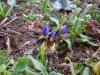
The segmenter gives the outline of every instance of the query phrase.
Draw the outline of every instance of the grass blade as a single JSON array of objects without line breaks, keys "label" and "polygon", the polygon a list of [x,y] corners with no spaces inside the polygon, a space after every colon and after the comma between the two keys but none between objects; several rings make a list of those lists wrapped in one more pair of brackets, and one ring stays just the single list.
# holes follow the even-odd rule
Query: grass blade
[{"label": "grass blade", "polygon": [[9,14],[11,10],[12,10],[16,3],[14,3],[7,11],[5,15],[6,18]]},{"label": "grass blade", "polygon": [[4,16],[4,10],[2,6],[2,3],[0,3],[0,14],[3,18]]}]

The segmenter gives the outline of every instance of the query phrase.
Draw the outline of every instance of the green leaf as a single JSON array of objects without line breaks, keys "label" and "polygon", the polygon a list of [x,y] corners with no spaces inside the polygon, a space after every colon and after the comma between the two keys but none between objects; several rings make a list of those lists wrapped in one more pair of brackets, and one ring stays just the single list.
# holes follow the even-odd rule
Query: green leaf
[{"label": "green leaf", "polygon": [[86,42],[93,46],[97,46],[99,45],[95,44],[92,42],[91,41],[93,38],[87,36],[82,34],[78,35],[80,36],[82,41],[85,42]]},{"label": "green leaf", "polygon": [[22,72],[26,69],[29,62],[29,59],[27,58],[19,58],[18,60],[18,64],[16,66],[14,70],[14,72]]},{"label": "green leaf", "polygon": [[82,75],[89,75],[89,69],[86,67],[83,72]]},{"label": "green leaf", "polygon": [[45,42],[41,45],[40,50],[40,60],[42,64],[45,64],[45,53],[46,49]]},{"label": "green leaf", "polygon": [[54,72],[52,72],[48,75],[62,75],[64,74],[58,73],[57,73],[53,71]]},{"label": "green leaf", "polygon": [[55,17],[50,17],[50,20],[56,23],[56,24],[59,28],[59,24],[60,24],[58,19],[54,18]]},{"label": "green leaf", "polygon": [[70,59],[70,69],[72,73],[72,75],[76,75],[76,73],[75,73],[73,64]]},{"label": "green leaf", "polygon": [[11,10],[12,10],[15,5],[15,3],[13,3],[9,9],[5,12],[4,11],[4,7],[3,9],[1,2],[0,4],[0,15],[4,18],[6,18],[9,14]]},{"label": "green leaf", "polygon": [[7,11],[5,15],[6,18],[9,14],[11,10],[12,10],[16,3],[13,3],[9,9]]},{"label": "green leaf", "polygon": [[47,11],[48,1],[49,0],[45,0],[43,7],[43,11],[45,15]]},{"label": "green leaf", "polygon": [[29,57],[32,63],[37,70],[41,71],[42,75],[48,75],[48,74],[45,67],[42,65],[44,64],[42,64],[37,60],[30,56]]},{"label": "green leaf", "polygon": [[50,49],[53,53],[56,49],[56,44],[54,43],[51,47],[50,45]]},{"label": "green leaf", "polygon": [[75,63],[76,67],[75,65],[75,71],[76,73],[80,73],[81,74],[84,69],[84,67],[82,63]]},{"label": "green leaf", "polygon": [[68,39],[63,40],[67,43],[69,48],[71,49],[72,47],[71,41],[72,40]]},{"label": "green leaf", "polygon": [[28,66],[26,70],[28,75],[38,75],[40,74],[35,71],[31,71],[34,69],[31,70],[30,66],[29,68]]},{"label": "green leaf", "polygon": [[70,16],[69,21],[70,23],[75,24],[75,22],[76,22],[78,18],[78,14],[80,13],[81,9],[80,8],[76,8],[73,15]]},{"label": "green leaf", "polygon": [[7,54],[6,55],[6,50],[0,50],[0,64],[2,64],[8,61]]},{"label": "green leaf", "polygon": [[2,3],[0,3],[0,16],[1,14],[3,18],[4,16],[4,10],[2,6]]},{"label": "green leaf", "polygon": [[5,64],[1,64],[0,67],[0,73],[6,70],[6,65]]},{"label": "green leaf", "polygon": [[90,10],[93,6],[93,4],[88,4],[86,8],[85,8],[83,12],[80,16],[80,18],[84,18],[85,16]]},{"label": "green leaf", "polygon": [[72,75],[76,75],[75,71],[74,70],[73,61],[72,63],[69,57],[65,57],[64,60],[71,62],[69,64]]},{"label": "green leaf", "polygon": [[4,72],[4,75],[10,75],[8,71],[6,69]]},{"label": "green leaf", "polygon": [[93,38],[87,36],[82,34],[80,34],[80,38],[81,37],[83,41],[89,41],[93,39]]}]

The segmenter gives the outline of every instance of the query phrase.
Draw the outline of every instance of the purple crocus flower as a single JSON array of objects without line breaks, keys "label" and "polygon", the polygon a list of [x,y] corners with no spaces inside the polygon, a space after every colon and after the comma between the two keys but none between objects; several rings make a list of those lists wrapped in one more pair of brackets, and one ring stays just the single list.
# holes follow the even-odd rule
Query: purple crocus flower
[{"label": "purple crocus flower", "polygon": [[56,32],[54,32],[52,33],[50,38],[54,39],[56,36]]},{"label": "purple crocus flower", "polygon": [[44,25],[43,28],[43,36],[48,36],[49,32],[49,28],[48,25]]},{"label": "purple crocus flower", "polygon": [[62,26],[61,30],[61,34],[65,35],[64,34],[67,32],[67,26],[65,25],[63,26]]},{"label": "purple crocus flower", "polygon": [[54,42],[53,41],[56,37],[56,32],[53,32],[50,37],[50,42]]}]

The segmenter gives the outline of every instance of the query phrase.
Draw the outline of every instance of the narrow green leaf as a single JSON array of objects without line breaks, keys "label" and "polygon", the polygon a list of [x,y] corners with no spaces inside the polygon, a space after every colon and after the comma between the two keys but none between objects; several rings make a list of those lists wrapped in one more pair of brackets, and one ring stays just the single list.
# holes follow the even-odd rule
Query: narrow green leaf
[{"label": "narrow green leaf", "polygon": [[76,75],[75,71],[74,70],[73,61],[72,63],[69,57],[65,57],[65,59],[63,60],[69,61],[69,64],[72,75]]},{"label": "narrow green leaf", "polygon": [[48,4],[48,0],[45,0],[43,7],[43,12],[46,13]]},{"label": "narrow green leaf", "polygon": [[45,51],[46,49],[45,42],[41,45],[40,50],[40,60],[42,64],[45,64]]},{"label": "narrow green leaf", "polygon": [[93,46],[98,46],[98,45],[90,41],[94,39],[92,38],[82,34],[78,35],[81,37],[82,42],[86,42]]},{"label": "narrow green leaf", "polygon": [[89,75],[89,69],[86,67],[83,72],[82,75]]},{"label": "narrow green leaf", "polygon": [[68,48],[72,49],[70,48],[72,48],[72,44],[70,39],[65,39],[64,41],[68,44]]},{"label": "narrow green leaf", "polygon": [[9,73],[6,69],[4,72],[4,75],[9,75]]},{"label": "narrow green leaf", "polygon": [[0,3],[0,14],[3,18],[4,16],[4,10],[2,6],[2,3]]},{"label": "narrow green leaf", "polygon": [[37,60],[30,56],[29,57],[30,59],[35,68],[39,70],[40,72],[41,70],[42,75],[48,75],[48,74],[45,67],[42,65],[44,64],[42,64]]},{"label": "narrow green leaf", "polygon": [[72,73],[72,75],[76,75],[75,71],[74,70],[73,64],[70,59],[70,69]]},{"label": "narrow green leaf", "polygon": [[64,74],[58,73],[57,73],[53,71],[54,72],[52,72],[48,75],[62,75]]},{"label": "narrow green leaf", "polygon": [[59,26],[60,22],[59,24],[59,20],[53,17],[50,17],[50,20],[56,23],[57,26]]},{"label": "narrow green leaf", "polygon": [[5,64],[1,64],[0,67],[0,73],[6,70],[6,65]]},{"label": "narrow green leaf", "polygon": [[14,72],[21,72],[25,70],[26,69],[29,62],[29,59],[27,58],[19,58],[18,60],[18,64],[16,66],[14,70]]},{"label": "narrow green leaf", "polygon": [[7,11],[5,15],[6,18],[10,13],[11,9],[12,10],[16,3],[12,4],[12,5]]},{"label": "narrow green leaf", "polygon": [[93,6],[93,4],[88,4],[86,8],[85,8],[83,12],[80,16],[80,18],[84,18],[84,17],[90,10]]}]

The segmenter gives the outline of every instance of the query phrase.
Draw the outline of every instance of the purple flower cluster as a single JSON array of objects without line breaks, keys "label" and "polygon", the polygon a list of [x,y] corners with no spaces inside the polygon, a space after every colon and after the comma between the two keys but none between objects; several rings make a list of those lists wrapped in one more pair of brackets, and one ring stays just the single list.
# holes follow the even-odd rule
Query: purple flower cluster
[{"label": "purple flower cluster", "polygon": [[[48,25],[44,25],[43,28],[43,35],[47,40],[49,33],[49,26]],[[65,24],[63,27],[62,25],[61,32],[62,35],[66,34],[67,30],[67,26]],[[50,37],[50,40],[52,40],[56,38],[56,32],[53,32]]]}]

